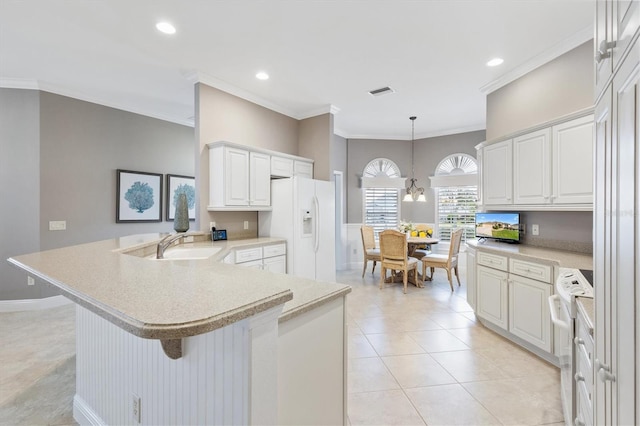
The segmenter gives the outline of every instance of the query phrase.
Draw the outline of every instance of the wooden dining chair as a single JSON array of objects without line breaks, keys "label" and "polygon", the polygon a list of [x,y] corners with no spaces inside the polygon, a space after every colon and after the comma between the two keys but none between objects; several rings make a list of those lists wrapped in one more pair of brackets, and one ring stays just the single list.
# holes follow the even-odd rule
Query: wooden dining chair
[{"label": "wooden dining chair", "polygon": [[361,226],[361,232],[363,248],[364,258],[364,264],[363,268],[362,277],[364,276],[367,266],[369,260],[373,261],[372,275],[374,273],[377,262],[381,260],[380,255],[380,249],[376,247],[374,232],[373,227],[367,226]]},{"label": "wooden dining chair", "polygon": [[461,286],[458,271],[458,259],[460,246],[462,237],[463,229],[459,229],[452,232],[450,246],[448,255],[436,254],[432,253],[422,257],[422,272],[423,280],[426,276],[426,268],[430,268],[431,274],[428,280],[432,280],[435,268],[444,268],[447,272],[449,283],[452,291],[454,290],[452,280],[451,270],[454,269],[459,286]]},{"label": "wooden dining chair", "polygon": [[407,285],[410,272],[413,276],[413,280],[416,284],[420,283],[417,272],[418,260],[412,257],[408,257],[408,249],[407,245],[406,234],[393,230],[384,230],[380,235],[381,272],[380,289],[383,289],[386,279],[387,270],[403,272],[403,278],[404,292],[406,295],[407,289]]}]

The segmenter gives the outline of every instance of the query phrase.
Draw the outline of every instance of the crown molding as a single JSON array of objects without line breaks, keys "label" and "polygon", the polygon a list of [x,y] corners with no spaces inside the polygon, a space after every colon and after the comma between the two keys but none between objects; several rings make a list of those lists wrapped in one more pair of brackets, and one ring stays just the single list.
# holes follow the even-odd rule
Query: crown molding
[{"label": "crown molding", "polygon": [[334,115],[340,112],[340,108],[330,104],[321,107],[306,111],[306,112],[299,114],[297,120],[301,120],[329,113],[334,114]]},{"label": "crown molding", "polygon": [[230,94],[266,108],[298,120],[298,114],[291,110],[283,107],[241,88],[215,77],[197,71],[192,74],[188,74],[191,79],[196,78],[195,82],[202,83]]},{"label": "crown molding", "polygon": [[594,31],[593,26],[589,26],[578,32],[547,50],[535,56],[496,79],[486,84],[479,89],[481,93],[488,94],[514,81],[537,68],[545,64],[567,52],[575,48],[593,38]]},{"label": "crown molding", "polygon": [[[485,124],[477,124],[468,126],[447,129],[417,134],[415,136],[415,140],[437,137],[442,136],[446,136],[470,132],[485,130]],[[406,135],[370,135],[366,134],[354,135],[348,135],[344,132],[339,136],[349,139],[360,139],[383,140],[394,140],[411,141],[411,138],[407,138]],[[335,130],[334,133],[338,134]]]},{"label": "crown molding", "polygon": [[0,88],[39,90],[87,102],[149,117],[190,127],[195,127],[194,119],[172,116],[148,111],[132,104],[108,101],[99,97],[87,94],[85,92],[72,89],[66,86],[49,83],[31,79],[22,79],[0,78]]},{"label": "crown molding", "polygon": [[35,90],[41,90],[37,81],[33,79],[13,78],[0,78],[0,88],[18,89]]}]

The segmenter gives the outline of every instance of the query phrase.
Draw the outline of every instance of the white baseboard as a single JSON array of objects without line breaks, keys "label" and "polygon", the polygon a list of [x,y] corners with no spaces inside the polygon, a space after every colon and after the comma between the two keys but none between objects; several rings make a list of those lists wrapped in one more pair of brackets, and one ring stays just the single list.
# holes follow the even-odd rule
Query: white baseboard
[{"label": "white baseboard", "polygon": [[49,297],[38,299],[7,300],[0,300],[0,312],[9,312],[28,311],[48,309],[66,305],[74,302],[61,295]]},{"label": "white baseboard", "polygon": [[75,421],[80,425],[93,425],[106,426],[106,424],[94,411],[81,397],[76,394],[73,401],[73,416]]}]

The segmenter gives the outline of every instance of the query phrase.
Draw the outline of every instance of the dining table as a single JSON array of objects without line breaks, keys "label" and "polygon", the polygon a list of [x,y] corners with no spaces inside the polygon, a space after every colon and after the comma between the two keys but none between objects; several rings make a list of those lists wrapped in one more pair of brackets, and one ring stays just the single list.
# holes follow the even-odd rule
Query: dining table
[{"label": "dining table", "polygon": [[431,237],[409,236],[407,239],[408,252],[408,256],[412,256],[416,249],[420,246],[425,245],[429,248],[432,245],[439,243],[439,239]]}]

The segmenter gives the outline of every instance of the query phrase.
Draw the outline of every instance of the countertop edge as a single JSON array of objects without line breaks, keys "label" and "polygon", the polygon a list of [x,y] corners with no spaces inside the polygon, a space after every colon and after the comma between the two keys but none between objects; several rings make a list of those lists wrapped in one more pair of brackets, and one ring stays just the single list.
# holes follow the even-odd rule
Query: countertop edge
[{"label": "countertop edge", "polygon": [[[579,269],[593,269],[593,256],[590,254],[573,252],[535,246],[531,246],[520,244],[508,244],[505,246],[497,246],[498,243],[480,243],[476,240],[468,240],[465,244],[473,250],[481,250],[511,257],[521,258],[519,259],[546,263],[555,267],[567,267]],[[522,253],[519,249],[529,250],[535,253]],[[586,259],[591,260],[586,263]],[[566,261],[570,258],[573,260]]]},{"label": "countertop edge", "polygon": [[351,286],[345,286],[345,287],[328,294],[327,295],[302,305],[285,313],[280,316],[278,320],[279,324],[283,323],[303,314],[314,309],[319,306],[329,302],[340,297],[345,296],[352,291]]}]

